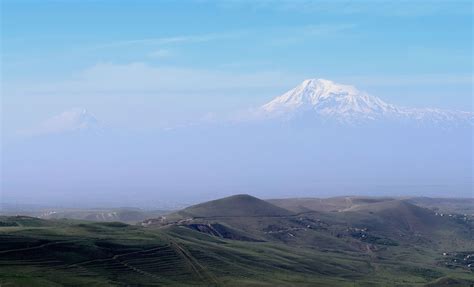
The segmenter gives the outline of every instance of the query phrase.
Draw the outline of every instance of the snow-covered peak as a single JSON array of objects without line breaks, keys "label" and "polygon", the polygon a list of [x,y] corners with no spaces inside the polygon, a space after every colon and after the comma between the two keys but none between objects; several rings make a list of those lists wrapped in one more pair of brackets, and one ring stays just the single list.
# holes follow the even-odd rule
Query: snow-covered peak
[{"label": "snow-covered peak", "polygon": [[472,124],[473,120],[473,114],[468,112],[462,112],[428,108],[424,109],[419,109],[401,107],[391,104],[385,102],[379,98],[368,94],[359,90],[353,86],[336,83],[332,81],[324,79],[307,79],[294,88],[280,96],[265,104],[259,108],[259,116],[266,118],[280,118],[289,119],[302,114],[309,115],[325,120],[333,120],[346,123],[364,122],[383,119],[386,120],[413,120],[424,123],[429,122],[438,124],[445,122],[459,122]]},{"label": "snow-covered peak", "polygon": [[306,79],[298,86],[308,90],[316,90],[322,93],[328,94],[333,93],[342,93],[355,94],[360,92],[354,87],[349,85],[344,85],[336,83],[330,80],[324,79]]},{"label": "snow-covered peak", "polygon": [[395,110],[396,108],[375,97],[369,95],[352,86],[339,84],[329,80],[321,79],[309,79],[304,81],[293,89],[278,97],[261,107],[261,110],[269,116],[290,116],[297,112],[312,110],[322,115],[339,117],[342,120],[348,120],[355,117],[374,118]]}]

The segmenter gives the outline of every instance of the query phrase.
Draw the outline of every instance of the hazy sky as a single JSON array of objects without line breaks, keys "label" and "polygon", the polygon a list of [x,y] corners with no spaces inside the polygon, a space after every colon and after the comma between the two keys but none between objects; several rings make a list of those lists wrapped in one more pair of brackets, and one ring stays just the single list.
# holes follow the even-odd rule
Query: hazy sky
[{"label": "hazy sky", "polygon": [[3,135],[7,140],[20,130],[28,129],[50,117],[72,108],[86,108],[102,121],[116,128],[144,130],[161,128],[213,114],[221,114],[262,104],[294,86],[306,78],[323,78],[354,85],[389,102],[412,106],[432,106],[472,111],[472,1],[330,1],[50,1],[2,0],[2,11]]},{"label": "hazy sky", "polygon": [[[196,201],[237,193],[248,193],[265,197],[292,196],[326,196],[348,194],[467,196],[472,193],[472,130],[421,134],[418,130],[401,131],[317,130],[310,127],[260,129],[231,126],[196,127],[189,124],[211,119],[215,122],[239,111],[262,105],[308,78],[325,78],[340,83],[353,85],[388,102],[403,106],[432,107],[472,111],[473,57],[473,1],[257,1],[185,1],[1,0],[2,141],[2,196],[8,202],[53,204],[124,205],[154,205],[157,200]],[[94,125],[91,133],[66,133]],[[183,129],[167,129],[184,125]]]}]

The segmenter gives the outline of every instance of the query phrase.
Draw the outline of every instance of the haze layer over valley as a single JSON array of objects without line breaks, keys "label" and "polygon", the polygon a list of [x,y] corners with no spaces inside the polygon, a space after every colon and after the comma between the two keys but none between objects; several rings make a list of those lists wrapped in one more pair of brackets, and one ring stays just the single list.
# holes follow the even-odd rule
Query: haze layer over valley
[{"label": "haze layer over valley", "polygon": [[[73,206],[78,202],[85,206],[134,206],[159,209],[188,204],[241,192],[250,193],[264,198],[275,197],[323,197],[343,195],[448,196],[469,197],[472,191],[472,113],[433,108],[419,108],[401,107],[361,91],[354,87],[320,79],[313,79],[304,81],[291,90],[261,106],[228,118],[224,118],[153,132],[130,132],[109,128],[85,109],[77,109],[63,113],[46,122],[51,128],[44,133],[32,131],[13,144],[5,147],[4,166],[4,201],[8,203],[22,202],[43,204]],[[62,126],[55,123],[65,117]]]}]

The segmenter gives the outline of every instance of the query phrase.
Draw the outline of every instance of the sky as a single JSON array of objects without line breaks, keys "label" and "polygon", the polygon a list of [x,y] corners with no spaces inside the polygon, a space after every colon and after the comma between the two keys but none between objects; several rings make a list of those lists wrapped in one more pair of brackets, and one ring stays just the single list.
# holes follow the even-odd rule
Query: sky
[{"label": "sky", "polygon": [[[288,190],[301,190],[300,195],[310,196],[313,189],[324,190],[323,194],[384,190],[407,195],[393,186],[410,186],[413,192],[442,195],[447,192],[465,196],[472,191],[472,150],[469,145],[469,132],[451,137],[457,139],[444,144],[445,136],[427,136],[406,153],[408,143],[394,136],[381,141],[372,134],[362,141],[359,135],[347,136],[350,148],[338,139],[324,141],[300,131],[268,132],[267,139],[255,130],[211,132],[197,129],[168,136],[161,132],[208,121],[215,121],[262,105],[310,78],[322,78],[354,86],[389,103],[411,107],[432,107],[473,112],[473,1],[359,1],[251,0],[196,1],[1,0],[1,52],[2,186],[4,197],[10,200],[52,202],[50,198],[60,198],[61,202],[75,202],[76,198],[110,204],[110,195],[115,194],[113,204],[126,204],[128,199],[138,204],[147,203],[140,191],[166,197],[155,190],[166,190],[168,200],[178,200],[171,193],[192,195],[194,189],[202,195],[195,201],[226,194],[263,191],[268,198],[277,189],[280,195],[291,195]],[[69,138],[44,138],[45,134],[90,128],[90,124],[106,131],[107,138],[74,134]],[[272,156],[284,148],[290,150],[277,161]],[[316,150],[312,143],[328,150],[327,154]],[[272,146],[267,140],[275,140],[279,145]],[[323,160],[321,165],[312,156]]]},{"label": "sky", "polygon": [[136,130],[158,129],[204,117],[260,105],[288,90],[307,78],[324,78],[355,86],[394,104],[419,107],[429,106],[472,111],[472,1],[319,1],[74,1],[2,0],[2,99],[3,137],[10,140],[19,131],[30,128],[51,117],[73,108],[85,108],[113,127]]}]

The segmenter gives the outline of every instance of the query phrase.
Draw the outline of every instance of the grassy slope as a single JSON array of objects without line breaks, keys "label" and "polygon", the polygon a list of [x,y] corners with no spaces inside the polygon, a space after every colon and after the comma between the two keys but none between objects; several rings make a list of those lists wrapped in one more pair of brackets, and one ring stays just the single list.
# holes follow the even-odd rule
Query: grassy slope
[{"label": "grassy slope", "polygon": [[94,209],[57,209],[51,208],[51,209],[24,211],[15,211],[17,210],[4,211],[0,215],[8,215],[13,216],[19,214],[46,219],[60,219],[64,218],[71,219],[92,221],[101,222],[112,222],[116,221],[134,224],[149,218],[154,218],[169,213],[169,211],[162,211],[158,210],[150,211],[131,208]]},{"label": "grassy slope", "polygon": [[[420,286],[429,282],[443,282],[443,277],[448,276],[460,282],[474,279],[471,273],[463,269],[450,269],[438,264],[439,250],[422,244],[418,246],[406,245],[391,246],[375,245],[380,249],[375,252],[368,250],[363,251],[356,249],[354,243],[366,244],[349,236],[335,237],[330,235],[341,230],[298,230],[292,231],[296,237],[278,238],[265,242],[252,242],[221,239],[180,226],[171,226],[159,229],[145,228],[117,223],[90,223],[67,220],[42,220],[24,217],[0,217],[3,227],[0,227],[0,285],[5,286],[123,286],[131,285],[160,286],[166,285],[196,286],[276,286]],[[350,217],[363,220],[374,215],[355,211]],[[257,229],[265,225],[261,218],[253,218],[252,228]],[[347,218],[335,218],[333,223],[342,222]],[[464,240],[465,248],[474,247]],[[282,221],[277,224],[288,224]],[[235,222],[228,223],[235,226]],[[271,220],[284,220],[279,218]]]}]

